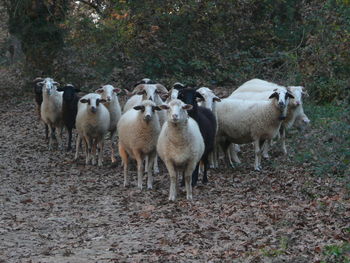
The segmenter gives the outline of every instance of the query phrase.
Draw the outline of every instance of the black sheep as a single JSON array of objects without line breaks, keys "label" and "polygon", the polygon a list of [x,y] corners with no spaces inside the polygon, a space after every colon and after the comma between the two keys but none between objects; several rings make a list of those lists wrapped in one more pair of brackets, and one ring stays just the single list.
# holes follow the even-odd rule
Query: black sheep
[{"label": "black sheep", "polygon": [[[209,155],[214,149],[214,144],[216,132],[216,120],[214,114],[208,109],[204,107],[198,106],[197,99],[204,99],[201,94],[192,88],[186,88],[179,90],[178,99],[182,100],[184,103],[193,105],[192,109],[188,111],[189,116],[193,118],[197,122],[204,141],[205,146],[205,150],[203,155],[201,159],[204,165],[204,169],[202,182],[207,184],[208,180],[207,177],[208,159]],[[198,180],[198,173],[199,163],[192,175],[192,186],[195,186]]]},{"label": "black sheep", "polygon": [[73,128],[75,128],[75,123],[77,112],[77,108],[78,102],[80,98],[77,94],[77,92],[80,92],[80,89],[76,88],[71,84],[68,84],[63,87],[58,88],[57,90],[59,91],[63,91],[62,112],[62,118],[65,126],[68,132],[68,136],[69,136],[68,140],[67,151],[71,150],[72,132]]}]

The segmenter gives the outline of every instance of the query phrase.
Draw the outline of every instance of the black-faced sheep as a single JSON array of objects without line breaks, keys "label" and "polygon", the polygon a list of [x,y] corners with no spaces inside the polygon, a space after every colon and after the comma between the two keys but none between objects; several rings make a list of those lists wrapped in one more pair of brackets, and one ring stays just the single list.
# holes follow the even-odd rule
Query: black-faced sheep
[{"label": "black-faced sheep", "polygon": [[63,87],[60,87],[56,90],[63,92],[62,113],[62,115],[63,123],[67,130],[68,134],[68,138],[67,151],[69,151],[73,148],[71,146],[72,136],[72,131],[74,127],[75,129],[75,123],[77,112],[78,102],[80,98],[77,94],[77,92],[80,92],[80,89],[76,88],[71,84],[68,84]]}]

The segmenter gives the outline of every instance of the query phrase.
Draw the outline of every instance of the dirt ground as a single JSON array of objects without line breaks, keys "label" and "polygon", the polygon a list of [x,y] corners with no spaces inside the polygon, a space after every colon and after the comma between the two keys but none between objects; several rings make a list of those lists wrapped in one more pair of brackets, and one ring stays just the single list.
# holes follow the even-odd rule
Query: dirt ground
[{"label": "dirt ground", "polygon": [[[264,172],[253,172],[253,152],[251,146],[243,147],[242,165],[230,170],[225,169],[211,170],[209,174],[209,183],[203,186],[201,182],[194,190],[192,203],[186,200],[184,189],[180,189],[177,202],[168,202],[169,179],[165,167],[161,165],[160,174],[155,177],[155,190],[141,190],[136,189],[136,171],[131,171],[131,187],[124,189],[120,157],[116,166],[112,166],[106,151],[103,167],[85,166],[83,156],[77,162],[73,161],[74,152],[58,151],[49,151],[45,141],[43,125],[36,119],[32,98],[20,101],[1,100],[0,109],[0,179],[0,262],[302,262],[318,262],[322,260],[325,245],[336,244],[349,239],[349,226],[350,210],[349,199],[340,182],[330,177],[313,177],[308,174],[310,163],[296,164],[293,158],[293,150],[289,156],[282,156],[277,146],[272,149],[272,159],[263,161]],[[303,136],[295,135],[302,148],[302,142],[313,134],[310,128]],[[314,198],[310,198],[310,193],[318,193]]]}]

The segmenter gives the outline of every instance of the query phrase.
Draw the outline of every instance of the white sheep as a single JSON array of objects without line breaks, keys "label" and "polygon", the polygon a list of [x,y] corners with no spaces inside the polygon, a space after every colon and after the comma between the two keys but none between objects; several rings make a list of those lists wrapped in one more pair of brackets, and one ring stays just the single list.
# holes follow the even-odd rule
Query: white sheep
[{"label": "white sheep", "polygon": [[[140,104],[144,100],[150,100],[154,101],[157,106],[164,104],[164,103],[161,97],[167,95],[168,93],[167,89],[163,85],[159,84],[138,84],[131,93],[132,97],[128,100],[124,106],[124,113],[131,109],[135,106]],[[161,127],[166,119],[166,114],[161,111],[157,113]],[[157,155],[154,160],[154,172],[159,174],[158,161]],[[146,163],[145,168],[147,173],[148,163],[148,158],[146,158]],[[145,78],[143,81],[144,82]]]},{"label": "white sheep", "polygon": [[152,189],[153,181],[151,165],[156,155],[156,147],[158,136],[160,132],[160,126],[158,116],[155,111],[160,111],[161,109],[153,102],[149,100],[145,100],[141,102],[141,104],[136,106],[132,109],[123,114],[118,123],[119,143],[119,153],[122,159],[124,167],[124,186],[128,186],[128,157],[131,157],[137,161],[138,188],[142,189],[143,163],[147,156],[149,162],[145,164],[149,166],[147,170],[148,178],[147,185],[148,189]]},{"label": "white sheep", "polygon": [[[253,100],[267,100],[268,96],[274,89],[279,88],[286,88],[273,83],[257,79],[252,80],[248,81],[235,90],[228,98],[242,99]],[[302,86],[291,86],[287,88],[294,97],[294,98],[290,100],[288,107],[288,111],[286,115],[286,119],[282,123],[280,132],[282,144],[282,150],[284,154],[287,154],[287,151],[285,143],[285,139],[286,129],[289,129],[294,123],[297,118],[302,117],[303,113],[302,100],[302,95],[307,94]],[[268,152],[270,142],[264,145],[263,157],[267,158],[269,157]]]},{"label": "white sheep", "polygon": [[46,78],[42,81],[37,84],[43,87],[42,88],[43,101],[40,108],[41,116],[42,119],[45,124],[48,125],[49,137],[49,149],[52,150],[53,139],[55,130],[56,130],[56,137],[60,148],[63,147],[62,142],[62,130],[63,126],[62,117],[62,92],[58,92],[56,85],[59,84],[51,78]]},{"label": "white sheep", "polygon": [[226,154],[227,158],[227,153],[230,143],[242,144],[254,142],[255,155],[254,170],[261,170],[261,152],[260,148],[265,140],[271,139],[275,137],[279,130],[283,119],[285,119],[289,98],[294,98],[285,88],[279,88],[268,95],[269,101],[259,100],[225,99],[218,103],[217,108],[219,127],[217,138],[218,142]]},{"label": "white sheep", "polygon": [[117,94],[121,92],[121,89],[117,88],[115,88],[111,85],[105,85],[95,91],[96,93],[100,94],[102,99],[107,100],[104,104],[107,108],[110,114],[110,126],[109,128],[111,144],[111,159],[112,163],[116,163],[115,152],[115,136],[117,132],[117,124],[121,116],[121,109],[118,98]]},{"label": "white sheep", "polygon": [[91,159],[92,166],[96,164],[96,150],[99,146],[98,162],[98,166],[102,166],[103,162],[102,161],[103,154],[104,138],[110,126],[110,115],[108,109],[102,104],[106,102],[103,98],[102,100],[100,95],[95,93],[91,93],[82,97],[79,101],[78,106],[78,110],[76,120],[76,128],[79,136],[78,136],[76,144],[76,151],[75,160],[78,156],[80,142],[83,138],[85,144],[86,154],[86,164],[89,164]]},{"label": "white sheep", "polygon": [[193,105],[185,104],[176,98],[166,105],[158,106],[162,109],[167,110],[168,119],[163,126],[158,139],[157,148],[158,154],[165,164],[170,176],[170,183],[169,200],[176,201],[178,173],[183,172],[184,174],[187,200],[192,200],[192,187],[191,182],[192,178],[192,174],[201,158],[204,152],[204,142],[197,122],[188,116],[187,110],[192,109]]}]

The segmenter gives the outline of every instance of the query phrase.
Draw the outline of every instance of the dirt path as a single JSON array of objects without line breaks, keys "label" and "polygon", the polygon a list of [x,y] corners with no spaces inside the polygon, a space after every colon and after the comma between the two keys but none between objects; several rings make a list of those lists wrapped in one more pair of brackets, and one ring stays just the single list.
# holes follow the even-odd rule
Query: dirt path
[{"label": "dirt path", "polygon": [[[32,101],[15,104],[0,103],[0,180],[0,262],[190,262],[316,262],[322,258],[322,248],[327,244],[333,244],[347,238],[350,214],[349,201],[343,198],[341,186],[331,178],[310,178],[306,171],[309,164],[295,166],[292,155],[286,158],[275,152],[273,161],[265,161],[264,173],[252,172],[252,149],[243,147],[243,165],[233,170],[210,171],[209,184],[204,186],[200,183],[194,191],[194,202],[186,202],[183,188],[176,203],[167,202],[169,184],[166,171],[162,165],[161,174],[155,177],[155,190],[136,190],[136,175],[133,171],[132,187],[124,188],[119,158],[117,167],[111,167],[108,155],[104,156],[105,167],[84,166],[83,156],[78,163],[72,162],[73,152],[47,151],[42,125],[35,120]],[[305,191],[309,182],[320,191],[317,199],[310,199]]]}]

